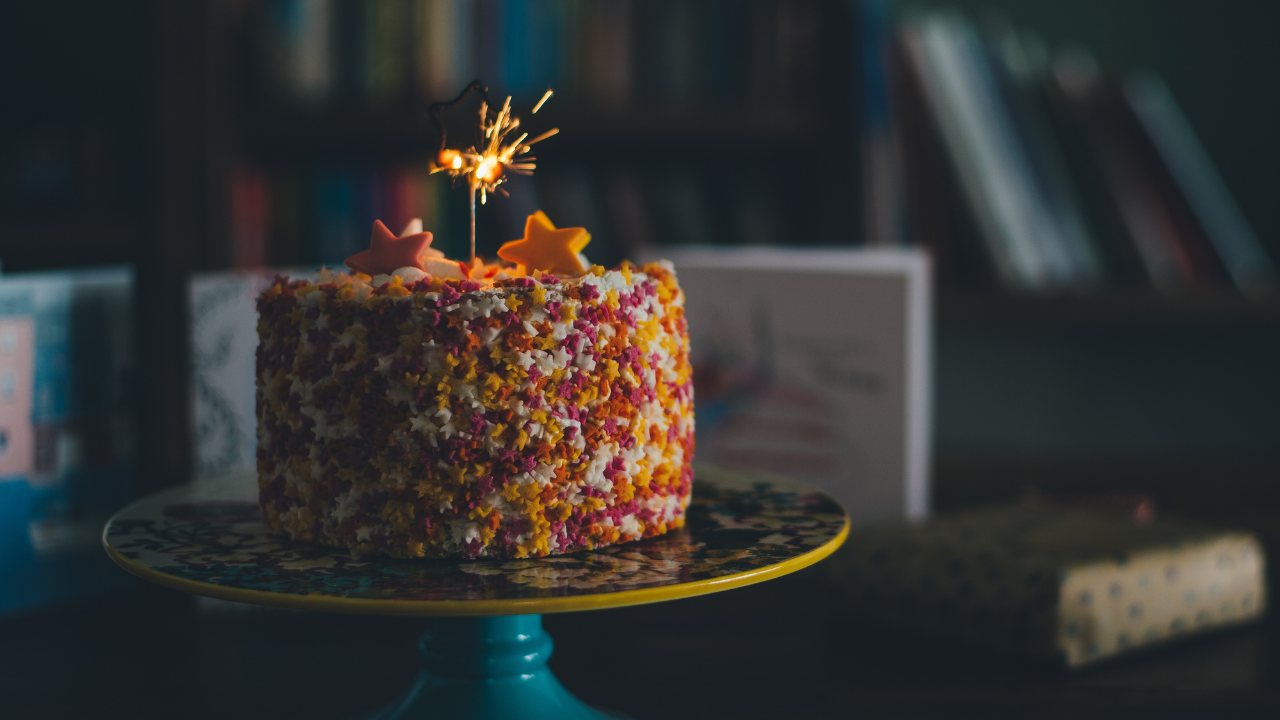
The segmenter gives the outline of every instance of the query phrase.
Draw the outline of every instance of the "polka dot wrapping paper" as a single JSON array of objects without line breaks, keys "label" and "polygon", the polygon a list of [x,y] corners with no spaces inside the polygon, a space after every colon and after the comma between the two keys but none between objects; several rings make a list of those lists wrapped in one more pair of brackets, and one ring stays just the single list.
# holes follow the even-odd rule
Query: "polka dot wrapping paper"
[{"label": "polka dot wrapping paper", "polygon": [[1127,513],[1009,506],[944,515],[920,525],[875,528],[853,532],[844,548],[823,567],[850,602],[856,617],[872,625],[959,641],[1014,655],[1035,657],[1077,667],[1142,647],[1260,618],[1266,609],[1265,558],[1260,541],[1249,533],[1220,530],[1182,518],[1162,517],[1143,526]]}]

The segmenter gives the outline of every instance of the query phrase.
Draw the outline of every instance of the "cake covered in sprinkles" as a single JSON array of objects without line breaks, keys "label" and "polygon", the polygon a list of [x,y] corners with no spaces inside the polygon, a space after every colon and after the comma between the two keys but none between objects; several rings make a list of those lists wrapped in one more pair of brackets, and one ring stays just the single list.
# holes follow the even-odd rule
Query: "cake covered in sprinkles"
[{"label": "cake covered in sprinkles", "polygon": [[258,299],[260,344],[257,351],[258,465],[261,506],[268,526],[295,539],[391,557],[518,558],[546,556],[648,538],[681,526],[691,493],[694,440],[693,392],[682,294],[670,263],[585,268],[581,275],[537,271],[520,264],[490,265],[444,261],[431,252],[416,253],[419,263],[374,275],[376,268],[338,273],[323,271],[313,279],[278,278]]}]

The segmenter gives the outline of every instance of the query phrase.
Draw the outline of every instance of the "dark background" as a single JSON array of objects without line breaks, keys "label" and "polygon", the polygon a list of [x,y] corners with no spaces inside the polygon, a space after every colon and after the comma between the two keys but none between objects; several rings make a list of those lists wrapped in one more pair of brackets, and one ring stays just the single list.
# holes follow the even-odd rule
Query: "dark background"
[{"label": "dark background", "polygon": [[[1167,508],[1255,529],[1270,545],[1280,536],[1280,304],[1274,299],[1129,295],[1088,298],[1039,298],[941,293],[937,301],[934,482],[937,510],[1012,498],[1027,484],[1067,493],[1140,490]],[[240,3],[13,1],[0,11],[0,258],[5,272],[129,262],[138,267],[140,493],[189,478],[185,286],[190,271],[226,267],[220,178],[244,129],[236,102],[234,42],[226,20]],[[1272,622],[1071,675],[855,629],[813,570],[757,588],[667,605],[548,618],[561,650],[553,664],[572,691],[643,717],[744,717],[847,716],[856,708],[893,717],[966,714],[1025,716],[1247,714],[1275,707],[1277,648]],[[134,597],[10,618],[0,624],[0,716],[69,718],[97,708],[138,717],[343,717],[380,704],[412,677],[412,621],[194,609],[189,599],[150,588]],[[1280,155],[1278,4],[1236,0],[1209,2],[1141,0],[980,1],[950,3],[979,17],[993,8],[1058,45],[1079,43],[1092,49],[1107,69],[1149,68],[1163,74],[1272,257],[1280,259]],[[829,106],[852,124],[857,106],[852,67],[833,72]],[[604,641],[628,647],[632,660],[617,667],[592,659]],[[657,667],[666,681],[638,693],[630,678],[653,678]]]}]

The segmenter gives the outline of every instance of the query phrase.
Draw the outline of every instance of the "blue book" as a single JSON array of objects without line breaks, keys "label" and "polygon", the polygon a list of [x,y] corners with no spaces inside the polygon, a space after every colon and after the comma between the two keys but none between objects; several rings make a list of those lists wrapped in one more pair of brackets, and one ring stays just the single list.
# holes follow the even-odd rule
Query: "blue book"
[{"label": "blue book", "polygon": [[532,61],[534,71],[530,84],[521,94],[528,98],[537,98],[549,88],[561,88],[568,90],[563,81],[566,74],[564,67],[570,61],[568,43],[570,36],[568,25],[569,19],[568,3],[564,0],[542,0],[534,5],[536,11],[532,14],[530,28],[532,35]]},{"label": "blue book", "polygon": [[865,243],[873,245],[897,245],[903,242],[904,209],[902,203],[901,168],[893,132],[893,115],[889,87],[888,51],[893,29],[892,6],[888,0],[861,0],[856,20],[860,32],[861,114],[863,137],[863,164]]},{"label": "blue book", "polygon": [[[534,35],[533,30],[534,16],[538,13],[529,0],[506,0],[503,4],[505,13],[502,19],[502,75],[504,82],[494,84],[503,88],[503,93],[522,97],[531,93],[537,80],[538,69],[534,64]],[[494,105],[500,105],[501,99],[495,96],[490,99]]]},{"label": "blue book", "polygon": [[133,582],[101,553],[100,534],[107,517],[131,498],[134,463],[132,431],[132,370],[133,272],[130,268],[31,273],[0,276],[0,614],[129,589]]},{"label": "blue book", "polygon": [[393,232],[398,232],[401,228],[395,225],[387,211],[387,189],[383,174],[376,171],[364,171],[358,176],[356,188],[357,205],[354,220],[354,227],[357,231],[355,235],[355,252],[365,249],[370,242],[369,238],[374,220],[381,220],[390,227]]},{"label": "blue book", "polygon": [[316,176],[313,187],[316,222],[314,231],[316,239],[317,257],[304,259],[332,266],[340,266],[345,258],[362,249],[367,242],[367,237],[362,238],[358,222],[356,178],[353,173],[344,171],[324,170]]},{"label": "blue book", "polygon": [[1095,250],[1096,244],[1088,227],[1063,159],[1038,96],[1039,88],[1047,71],[1048,54],[1037,39],[1019,33],[1007,26],[999,26],[985,37],[984,45],[994,88],[1009,115],[1014,141],[1024,154],[1031,179],[1051,223],[1056,226],[1059,249],[1069,260],[1072,267],[1067,284],[1079,288],[1094,287],[1100,281],[1102,272],[1101,262]]}]

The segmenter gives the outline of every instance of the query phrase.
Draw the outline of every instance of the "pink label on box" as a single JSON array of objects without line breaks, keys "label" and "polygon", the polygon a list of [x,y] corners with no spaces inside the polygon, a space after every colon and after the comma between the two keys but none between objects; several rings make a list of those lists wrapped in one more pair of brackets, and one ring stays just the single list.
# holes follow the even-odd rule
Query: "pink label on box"
[{"label": "pink label on box", "polygon": [[30,317],[0,318],[0,478],[15,475],[28,475],[33,471],[34,451],[34,436],[32,422],[34,371],[34,324]]}]

